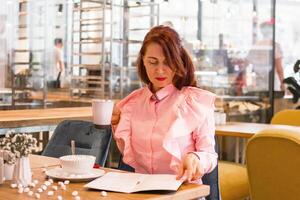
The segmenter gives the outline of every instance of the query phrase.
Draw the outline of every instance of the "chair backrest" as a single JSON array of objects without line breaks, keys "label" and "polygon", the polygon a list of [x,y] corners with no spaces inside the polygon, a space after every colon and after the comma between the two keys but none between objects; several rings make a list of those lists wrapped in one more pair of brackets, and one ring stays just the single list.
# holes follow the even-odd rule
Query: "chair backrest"
[{"label": "chair backrest", "polygon": [[[204,198],[207,200],[219,200],[220,198],[219,182],[218,169],[218,164],[213,171],[203,176],[202,179],[203,184],[209,185],[210,187],[210,194]],[[120,159],[118,169],[121,170],[132,172],[134,172],[134,168],[124,163],[121,155]],[[215,150],[218,154],[218,143],[216,135],[215,138]]]},{"label": "chair backrest", "polygon": [[286,109],[288,110],[284,110],[280,111],[274,115],[271,121],[271,124],[278,124],[287,125],[300,126],[300,110],[296,110]]},{"label": "chair backrest", "polygon": [[268,200],[266,199],[279,200],[285,199],[294,200],[299,199],[300,195],[300,189],[299,191],[300,181],[300,129],[295,128],[295,130],[281,129],[267,129],[258,133],[250,139],[247,145],[246,150],[247,169],[248,173],[250,188],[251,199],[254,200]]},{"label": "chair backrest", "polygon": [[106,128],[96,128],[92,122],[83,121],[79,120],[65,120],[58,125],[55,130],[53,135],[41,155],[53,157],[59,158],[58,157],[71,154],[71,148],[70,146],[71,140],[75,140],[75,153],[77,154],[92,155],[96,157],[96,163],[102,166],[105,164],[110,144],[112,136],[111,129],[110,127]]}]

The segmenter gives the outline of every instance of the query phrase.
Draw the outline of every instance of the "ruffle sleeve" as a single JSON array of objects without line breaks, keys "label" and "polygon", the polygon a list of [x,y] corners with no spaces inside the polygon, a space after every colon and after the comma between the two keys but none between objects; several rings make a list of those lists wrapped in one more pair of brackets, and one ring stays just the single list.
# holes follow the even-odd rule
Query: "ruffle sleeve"
[{"label": "ruffle sleeve", "polygon": [[116,104],[117,108],[120,109],[121,113],[120,120],[116,128],[114,135],[115,140],[118,147],[123,156],[123,162],[133,167],[135,166],[135,162],[134,155],[132,151],[131,140],[131,117],[137,100],[139,96],[142,91],[142,89],[140,89],[133,92],[123,99]]},{"label": "ruffle sleeve", "polygon": [[170,167],[174,170],[176,170],[185,154],[186,145],[182,142],[183,138],[189,138],[191,134],[195,144],[196,151],[192,153],[194,153],[199,157],[204,173],[208,173],[210,171],[216,166],[217,160],[217,155],[214,150],[214,136],[215,128],[213,115],[214,113],[214,107],[215,95],[207,91],[194,87],[187,87],[182,89],[182,93],[178,101],[175,121],[171,125],[168,130],[167,135],[163,143],[165,149],[173,156]]}]

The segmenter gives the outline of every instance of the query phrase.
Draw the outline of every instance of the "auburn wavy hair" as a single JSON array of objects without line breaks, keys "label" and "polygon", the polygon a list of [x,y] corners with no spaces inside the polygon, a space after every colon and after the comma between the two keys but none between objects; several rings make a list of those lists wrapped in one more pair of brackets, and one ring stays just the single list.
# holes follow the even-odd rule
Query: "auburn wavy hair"
[{"label": "auburn wavy hair", "polygon": [[155,43],[161,46],[168,65],[172,70],[175,74],[173,80],[173,84],[177,89],[181,90],[185,86],[192,86],[196,87],[197,84],[194,73],[195,69],[192,61],[189,55],[181,43],[181,40],[178,33],[172,28],[168,26],[160,25],[154,27],[147,33],[145,37],[137,59],[138,74],[142,81],[146,84],[151,84],[146,72],[145,66],[143,60],[143,58],[146,52],[147,48],[151,43]]}]

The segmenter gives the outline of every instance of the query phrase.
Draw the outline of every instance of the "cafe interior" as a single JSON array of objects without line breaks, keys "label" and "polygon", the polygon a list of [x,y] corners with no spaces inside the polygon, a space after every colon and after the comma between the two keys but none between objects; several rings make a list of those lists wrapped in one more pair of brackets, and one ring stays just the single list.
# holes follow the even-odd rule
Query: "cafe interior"
[{"label": "cafe interior", "polygon": [[[150,199],[262,200],[300,200],[300,27],[299,18],[300,0],[104,0],[1,0],[0,9],[0,199]],[[183,46],[189,54],[195,67],[195,75],[198,87],[216,94],[214,115],[215,127],[215,149],[218,155],[218,163],[215,169],[203,176],[201,184],[186,182],[171,191],[166,191],[167,186],[157,176],[156,184],[138,192],[124,192],[120,189],[111,189],[128,185],[131,178],[126,178],[110,187],[112,179],[107,179],[103,188],[88,185],[110,172],[134,174],[122,162],[122,155],[118,149],[110,122],[113,105],[135,90],[145,86],[138,76],[137,59],[145,35],[153,27],[159,25],[168,26],[178,32]],[[80,166],[82,171],[86,170],[91,161],[93,174],[77,175],[66,157],[71,155],[83,155]],[[14,156],[16,148],[23,148],[27,161],[22,161],[22,157]],[[106,117],[100,116],[99,110],[106,112]],[[20,139],[9,135],[19,134]],[[69,171],[71,175],[67,176],[63,170]],[[90,161],[88,156],[93,156],[94,160]],[[98,122],[105,118],[106,123]],[[36,147],[31,149],[33,142]],[[18,143],[18,147],[12,147]]]}]

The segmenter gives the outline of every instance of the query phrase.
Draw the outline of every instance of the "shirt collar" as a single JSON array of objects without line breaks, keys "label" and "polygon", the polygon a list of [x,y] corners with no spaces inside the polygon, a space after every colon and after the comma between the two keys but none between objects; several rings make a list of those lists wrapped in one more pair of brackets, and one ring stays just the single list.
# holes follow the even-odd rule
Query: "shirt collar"
[{"label": "shirt collar", "polygon": [[160,101],[171,94],[176,88],[173,84],[170,84],[166,86],[155,93],[152,93],[150,89],[150,88],[152,86],[148,85],[147,89],[148,87],[148,92],[151,99],[154,100]]}]

